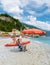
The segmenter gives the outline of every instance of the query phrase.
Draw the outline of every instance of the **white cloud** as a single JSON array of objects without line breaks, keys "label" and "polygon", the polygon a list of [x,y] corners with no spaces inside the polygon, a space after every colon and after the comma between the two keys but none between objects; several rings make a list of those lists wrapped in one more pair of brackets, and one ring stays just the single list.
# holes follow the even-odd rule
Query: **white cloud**
[{"label": "white cloud", "polygon": [[[45,22],[39,21],[36,19],[36,16],[41,16],[47,13],[50,12],[50,0],[28,0],[26,1],[26,0],[0,0],[1,4],[2,4],[2,7],[6,12],[11,13],[15,15],[13,17],[17,19],[18,18],[19,19],[23,22],[27,23],[26,23],[34,26],[36,26],[40,28],[45,29],[45,30],[50,30],[50,24],[46,22],[46,23]],[[30,9],[32,7],[32,9],[35,8],[35,9],[39,9],[40,8],[41,11],[41,8],[43,5],[46,5],[49,8],[45,11],[43,13],[37,13],[35,10],[32,10]],[[26,11],[31,14],[31,16],[28,15],[28,17],[27,17],[24,15],[23,17],[21,14],[23,14]],[[31,7],[29,8],[30,5]],[[29,20],[26,19],[29,19]],[[44,6],[45,7],[45,6]],[[34,16],[35,16],[35,17]],[[29,20],[30,20],[30,21]]]},{"label": "white cloud", "polygon": [[44,3],[49,7],[50,7],[50,0],[31,0],[36,2],[38,7],[42,6]]},{"label": "white cloud", "polygon": [[35,2],[36,2],[36,6],[39,7],[43,5],[44,3],[44,1],[42,0],[31,0]]},{"label": "white cloud", "polygon": [[21,7],[25,7],[29,4],[30,0],[25,1],[27,0],[20,0],[21,4]]},{"label": "white cloud", "polygon": [[15,16],[12,16],[17,19],[22,20],[22,17],[19,15]]},{"label": "white cloud", "polygon": [[[39,14],[34,11],[34,12],[32,12],[32,13],[30,12],[29,7],[27,5],[30,5],[33,8],[34,6],[36,8],[42,7],[43,4],[46,4],[47,6],[50,7],[50,0],[32,0],[30,1],[30,0],[28,0],[26,1],[26,0],[0,0],[2,4],[3,9],[5,10],[6,12],[8,12],[8,13],[16,13],[17,14],[17,13],[20,14],[20,13],[23,13],[23,9],[20,9],[23,8],[23,7],[26,8],[25,10],[28,11],[29,13],[31,13],[31,14],[33,13],[35,16],[40,16],[43,15],[45,12]],[[47,10],[46,12],[50,11],[50,8],[49,8],[49,10]],[[20,8],[20,7],[22,7]],[[31,10],[32,11],[32,10]]]},{"label": "white cloud", "polygon": [[30,19],[31,20],[26,22],[27,24],[35,26],[44,30],[50,30],[50,24],[47,22],[38,21],[36,18],[37,17],[29,16]]},{"label": "white cloud", "polygon": [[[36,10],[33,10],[33,11],[32,10],[29,10],[29,8],[27,7],[29,13],[32,15],[35,15],[35,16],[41,16],[47,13],[50,13],[50,0],[31,0],[31,2],[28,4],[31,5],[31,7],[33,9],[33,8]],[[42,12],[42,13],[38,13],[36,12],[38,10],[38,11],[42,11],[46,7],[47,8],[48,7],[49,8]],[[32,12],[31,12],[32,11]]]},{"label": "white cloud", "polygon": [[48,5],[46,6],[50,7],[50,0],[44,0],[44,2]]},{"label": "white cloud", "polygon": [[22,8],[21,10],[19,6],[21,5],[21,4],[19,0],[1,0],[2,6],[4,10],[10,13],[22,13],[23,12]]}]

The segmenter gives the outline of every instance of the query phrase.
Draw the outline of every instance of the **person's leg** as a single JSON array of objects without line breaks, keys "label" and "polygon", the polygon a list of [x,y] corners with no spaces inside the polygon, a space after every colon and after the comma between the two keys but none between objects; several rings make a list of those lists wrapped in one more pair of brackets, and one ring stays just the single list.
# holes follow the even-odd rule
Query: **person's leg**
[{"label": "person's leg", "polygon": [[13,43],[16,43],[16,37],[13,37]]},{"label": "person's leg", "polygon": [[25,47],[21,46],[19,47],[21,52],[22,50],[23,52],[23,48]]},{"label": "person's leg", "polygon": [[24,51],[27,51],[26,46],[25,44],[24,49]]}]

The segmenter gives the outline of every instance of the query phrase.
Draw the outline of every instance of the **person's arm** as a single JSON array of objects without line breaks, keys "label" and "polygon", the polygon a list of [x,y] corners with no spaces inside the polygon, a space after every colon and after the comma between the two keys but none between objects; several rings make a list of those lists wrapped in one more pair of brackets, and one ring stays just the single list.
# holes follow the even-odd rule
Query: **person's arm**
[{"label": "person's arm", "polygon": [[18,45],[19,47],[21,44],[21,43],[18,39],[16,42]]}]

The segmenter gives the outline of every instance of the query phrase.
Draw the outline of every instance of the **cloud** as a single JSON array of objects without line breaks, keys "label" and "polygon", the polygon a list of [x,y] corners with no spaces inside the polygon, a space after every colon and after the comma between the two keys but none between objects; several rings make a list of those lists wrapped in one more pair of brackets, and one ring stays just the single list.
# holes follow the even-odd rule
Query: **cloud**
[{"label": "cloud", "polygon": [[13,17],[17,19],[20,19],[21,22],[24,22],[31,25],[41,28],[41,29],[50,30],[49,27],[50,29],[50,25],[47,20],[46,22],[44,21],[38,21],[36,17],[39,17],[45,14],[50,13],[50,0],[26,0],[28,1],[24,0],[0,0],[1,5],[0,8],[2,5],[3,10],[10,14],[13,14]]},{"label": "cloud", "polygon": [[14,15],[13,17],[16,19],[19,19],[22,23],[22,17],[20,15],[16,16]]},{"label": "cloud", "polygon": [[30,19],[30,21],[26,21],[26,24],[32,25],[42,29],[45,30],[50,30],[50,24],[47,22],[39,21],[35,18],[37,17],[29,16],[28,16]]},{"label": "cloud", "polygon": [[27,0],[20,0],[21,4],[21,6],[22,8],[27,6],[29,4],[30,0],[25,1]]},{"label": "cloud", "polygon": [[43,6],[41,5],[46,4],[49,8],[50,6],[50,0],[31,0],[36,2],[38,7]]},{"label": "cloud", "polygon": [[[20,14],[21,13],[22,14],[24,10],[25,10],[30,13],[30,10],[31,12],[33,8],[34,13],[33,11],[31,14],[33,13],[33,15],[37,16],[41,16],[42,15],[46,12],[50,11],[50,7],[49,9],[50,5],[50,1],[48,0],[30,0],[32,1],[28,0],[26,1],[24,0],[0,0],[2,4],[3,9],[7,12],[10,13],[14,13],[18,14],[16,13]],[[46,11],[42,13],[38,13],[37,11],[39,11],[43,10],[47,5],[48,9],[47,11],[46,9]]]},{"label": "cloud", "polygon": [[22,8],[21,10],[20,7],[21,4],[19,0],[6,0],[8,1],[4,0],[1,0],[2,6],[5,11],[9,13],[18,13],[18,14],[23,12]]}]

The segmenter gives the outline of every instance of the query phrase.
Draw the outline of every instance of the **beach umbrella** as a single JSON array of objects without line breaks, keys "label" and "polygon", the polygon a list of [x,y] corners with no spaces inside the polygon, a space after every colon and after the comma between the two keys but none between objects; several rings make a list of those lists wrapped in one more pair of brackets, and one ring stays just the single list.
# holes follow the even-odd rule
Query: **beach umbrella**
[{"label": "beach umbrella", "polygon": [[32,28],[34,29],[30,29],[24,30],[21,32],[24,34],[46,34],[46,32],[42,30],[36,29]]}]

